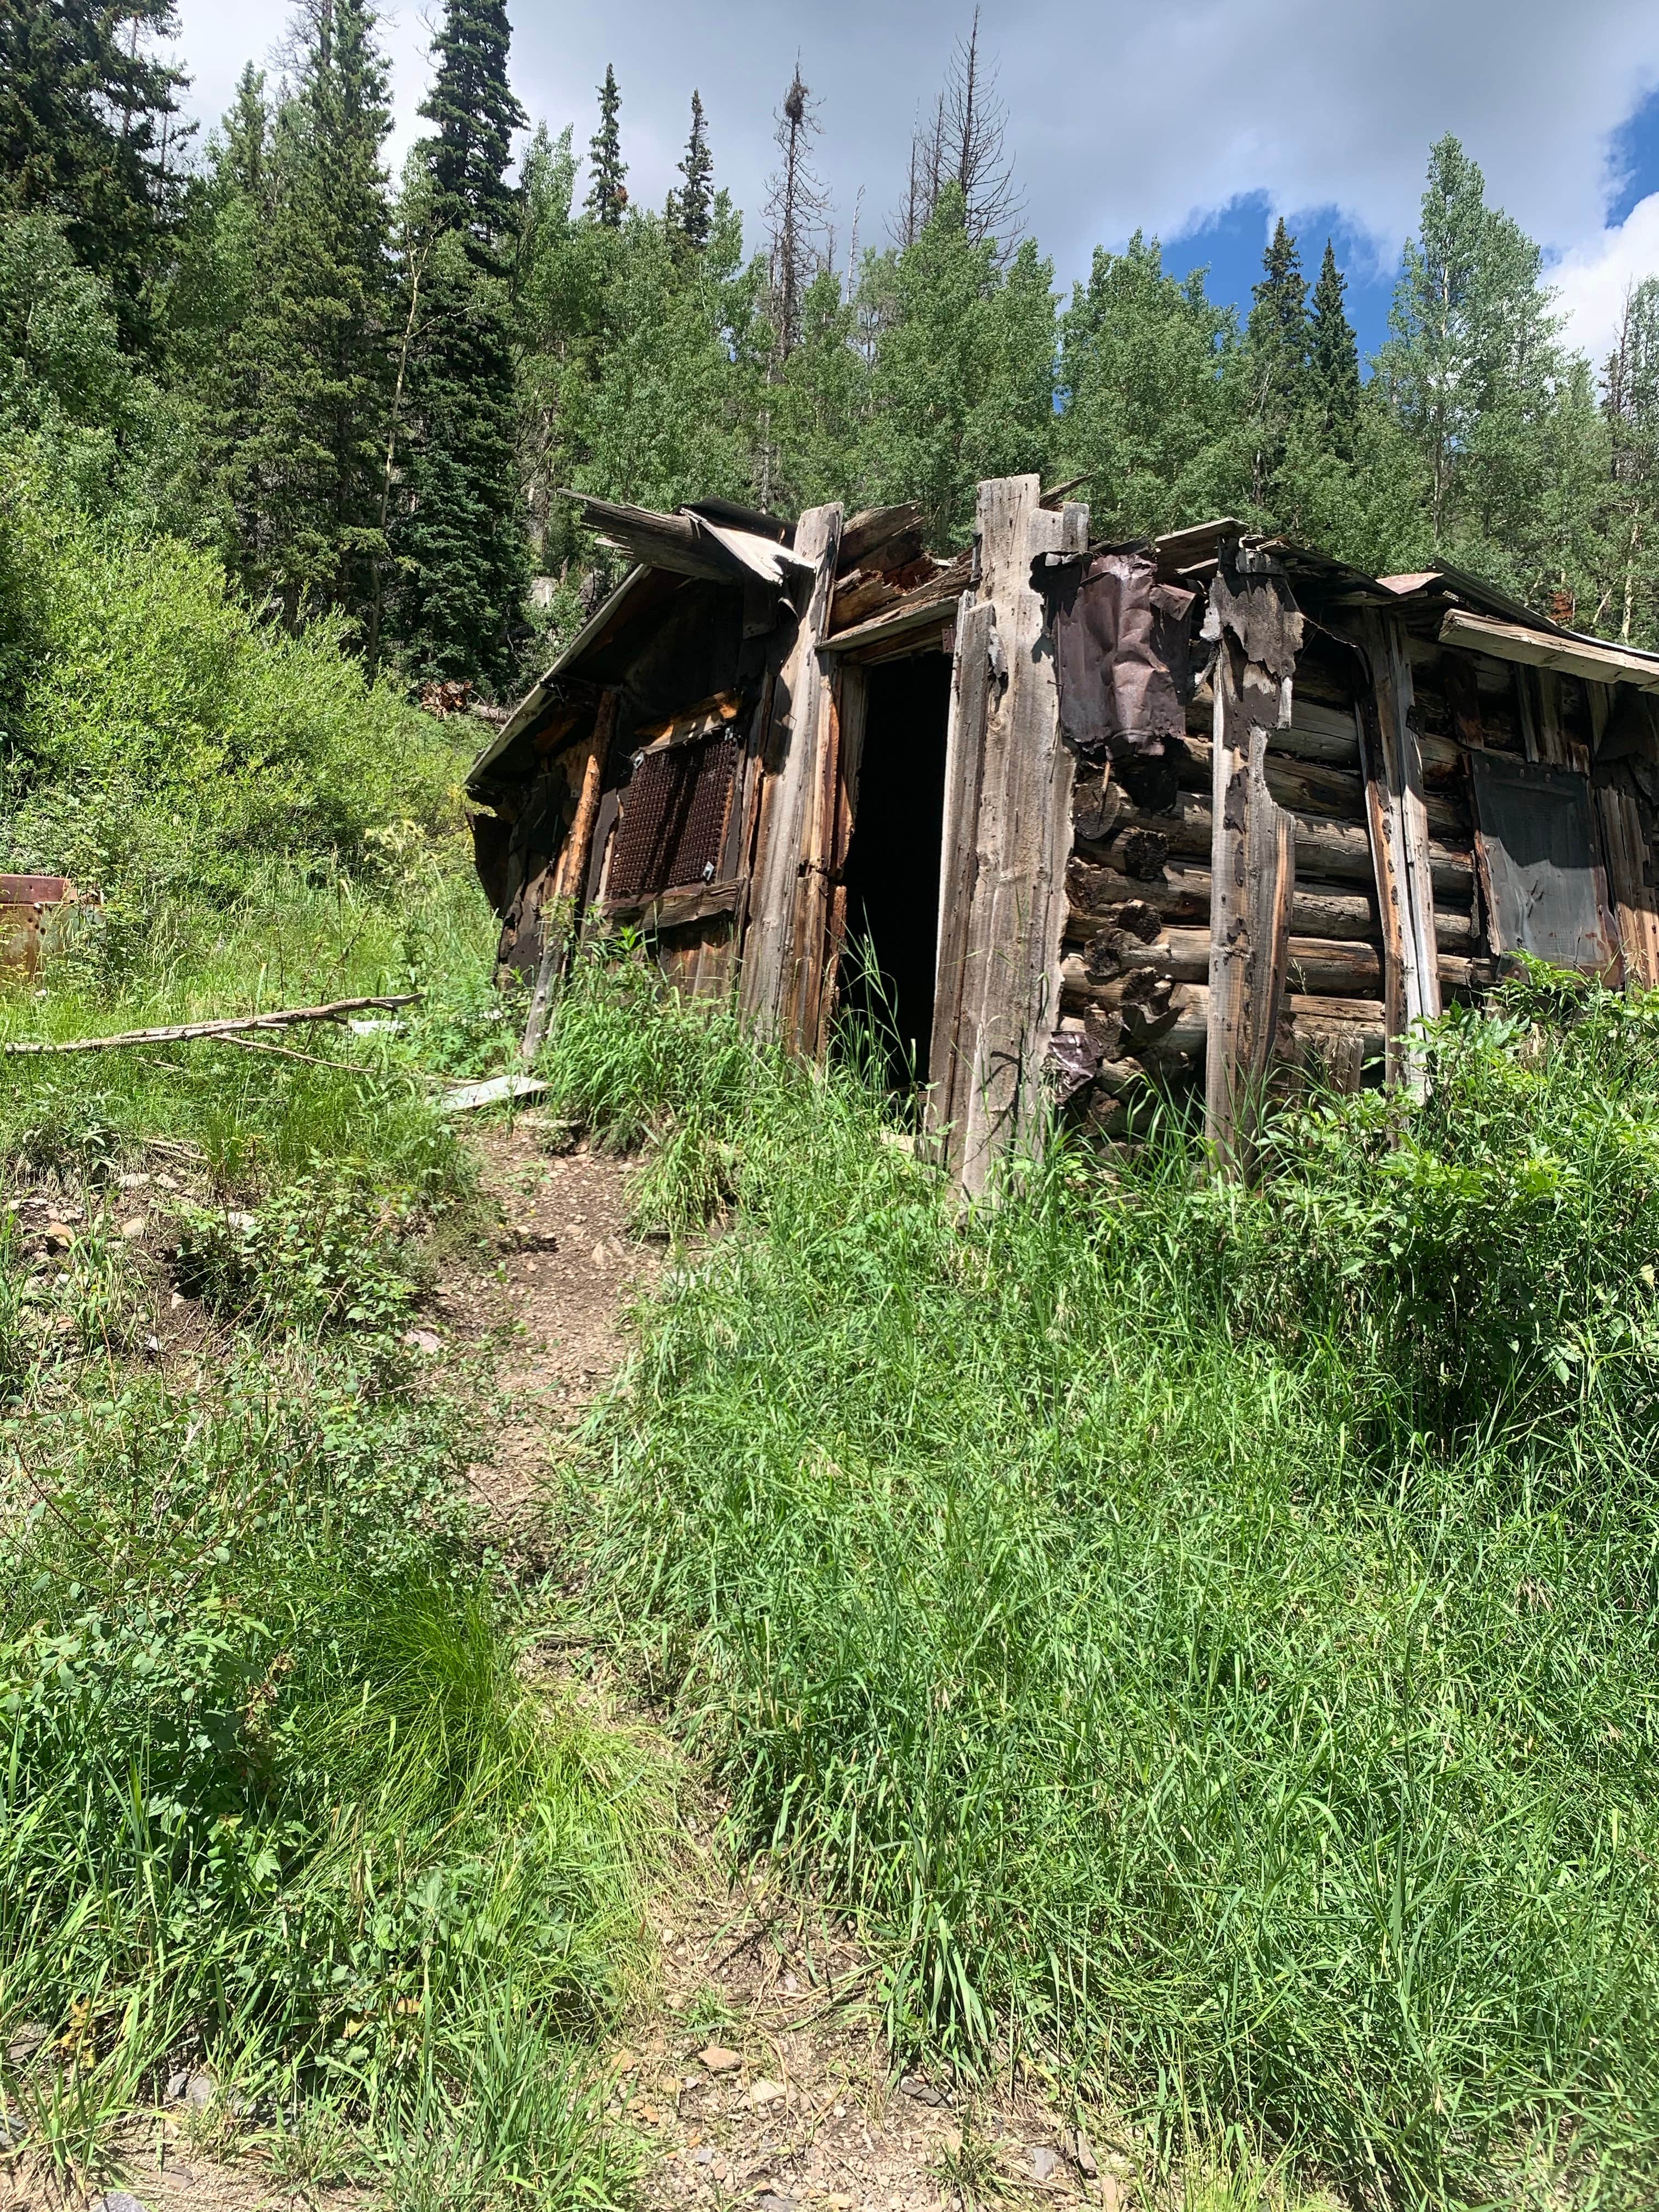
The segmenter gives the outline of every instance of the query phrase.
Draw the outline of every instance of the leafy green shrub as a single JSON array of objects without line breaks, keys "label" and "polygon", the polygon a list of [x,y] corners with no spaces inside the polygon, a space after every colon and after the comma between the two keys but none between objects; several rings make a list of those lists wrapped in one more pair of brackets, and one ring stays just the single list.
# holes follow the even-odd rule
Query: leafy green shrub
[{"label": "leafy green shrub", "polygon": [[185,890],[222,901],[235,896],[265,855],[280,849],[301,870],[337,854],[376,865],[372,829],[404,818],[428,831],[454,821],[464,748],[386,682],[368,682],[338,622],[320,620],[296,636],[258,619],[232,595],[217,560],[166,536],[130,534],[119,520],[100,520],[50,495],[28,462],[15,457],[0,475],[0,496],[12,509],[12,565],[32,575],[31,653],[9,727],[0,805],[15,866],[57,870],[103,886],[120,911],[146,915],[160,896]]},{"label": "leafy green shrub", "polygon": [[174,1265],[176,1279],[185,1293],[234,1317],[306,1332],[344,1326],[384,1335],[404,1322],[414,1299],[414,1285],[399,1260],[398,1241],[410,1224],[409,1202],[387,1196],[365,1176],[302,1177],[279,1186],[254,1212],[188,1204],[180,1209],[181,1228]]},{"label": "leafy green shrub", "polygon": [[1456,1009],[1430,1027],[1424,1041],[1428,1091],[1422,1102],[1369,1091],[1284,1117],[1273,1134],[1262,1189],[1249,1197],[1212,1190],[1195,1210],[1194,1243],[1212,1249],[1221,1230],[1225,1293],[1242,1326],[1295,1351],[1328,1337],[1360,1371],[1370,1374],[1402,1418],[1442,1434],[1596,1415],[1642,1432],[1659,1423],[1659,998],[1636,1000],[1542,970],[1504,988],[1490,1013]]}]

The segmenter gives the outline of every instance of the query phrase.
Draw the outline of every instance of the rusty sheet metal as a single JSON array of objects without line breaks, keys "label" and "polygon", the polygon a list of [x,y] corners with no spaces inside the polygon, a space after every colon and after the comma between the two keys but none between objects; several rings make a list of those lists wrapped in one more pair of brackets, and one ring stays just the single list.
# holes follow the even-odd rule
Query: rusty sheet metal
[{"label": "rusty sheet metal", "polygon": [[1164,738],[1185,735],[1185,700],[1190,692],[1190,614],[1195,594],[1178,586],[1158,582],[1155,560],[1137,548],[1107,548],[1049,572],[1043,580],[1051,593],[1062,734],[1079,754],[1088,759],[1162,755]]},{"label": "rusty sheet metal", "polygon": [[736,738],[724,729],[708,737],[646,753],[623,793],[605,891],[611,904],[635,899],[645,894],[714,880],[721,857],[738,758]]},{"label": "rusty sheet metal", "polygon": [[1494,952],[1522,951],[1569,969],[1615,975],[1620,965],[1589,781],[1573,771],[1478,750],[1468,756],[1476,805],[1478,854]]},{"label": "rusty sheet metal", "polygon": [[68,880],[59,876],[0,874],[0,967],[33,975],[46,947],[53,916],[70,894]]},{"label": "rusty sheet metal", "polygon": [[1203,635],[1213,641],[1231,630],[1243,647],[1246,659],[1279,680],[1291,677],[1303,641],[1304,621],[1279,573],[1273,568],[1246,568],[1247,554],[1239,555],[1237,568],[1230,574],[1229,563],[1223,562],[1211,584]]}]

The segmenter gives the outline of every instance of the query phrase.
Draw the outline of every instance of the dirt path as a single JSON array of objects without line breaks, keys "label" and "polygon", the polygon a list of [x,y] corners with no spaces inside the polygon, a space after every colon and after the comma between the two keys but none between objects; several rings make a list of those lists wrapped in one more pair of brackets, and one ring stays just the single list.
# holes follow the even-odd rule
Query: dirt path
[{"label": "dirt path", "polygon": [[[650,2207],[750,2205],[767,2212],[821,2205],[829,2212],[897,2212],[897,2208],[946,2206],[994,2189],[1059,2203],[1119,2204],[1121,2191],[1105,2145],[1096,2154],[1036,2097],[986,2094],[965,2105],[945,2083],[896,2072],[879,2029],[878,1963],[836,1919],[774,1887],[763,1867],[738,1878],[722,1840],[721,1810],[693,1773],[684,1775],[684,1848],[671,1888],[658,1905],[660,1985],[607,2057],[616,2083],[611,2109],[635,2130],[641,2143],[641,2197]],[[434,1302],[443,1328],[462,1341],[495,1336],[503,1347],[499,1375],[511,1404],[492,1461],[471,1471],[477,1492],[513,1524],[532,1510],[538,1470],[627,1352],[626,1304],[660,1274],[662,1249],[629,1236],[628,1164],[584,1151],[555,1156],[534,1115],[476,1133],[485,1190],[500,1206],[503,1224],[495,1272],[459,1273]]]},{"label": "dirt path", "polygon": [[[603,2057],[614,2085],[609,2109],[641,2146],[637,2193],[643,2207],[731,2212],[948,2212],[992,2196],[1113,2211],[1133,2195],[1104,2142],[1091,2152],[1038,2097],[1006,2092],[963,2099],[944,2079],[898,2072],[879,2029],[879,1964],[837,1918],[775,1883],[766,1867],[735,1867],[720,1803],[674,1746],[663,1745],[680,1770],[681,1850],[653,1914],[661,1958],[655,1984]],[[468,1475],[508,1542],[533,1545],[538,1480],[550,1457],[628,1352],[628,1306],[660,1276],[664,1251],[629,1234],[629,1163],[585,1150],[556,1153],[538,1115],[469,1129],[498,1227],[486,1242],[444,1264],[419,1322],[423,1349],[450,1380],[494,1371],[500,1409],[491,1451]],[[178,2118],[130,2142],[127,2186],[104,2200],[105,2212],[371,2212],[374,2192],[283,2180],[249,2160],[223,2163],[221,2143],[180,2104]],[[9,2197],[0,2176],[0,2206],[46,2202]],[[636,1730],[642,1717],[616,1705],[618,1719]],[[602,1680],[583,1695],[609,1696]]]},{"label": "dirt path", "polygon": [[532,1510],[550,1448],[573,1426],[625,1354],[629,1340],[623,1316],[630,1300],[654,1283],[663,1266],[663,1248],[629,1235],[629,1162],[581,1148],[562,1153],[550,1149],[543,1117],[526,1115],[468,1132],[480,1164],[483,1193],[499,1212],[501,1225],[492,1254],[459,1255],[462,1262],[443,1272],[429,1303],[442,1358],[493,1344],[503,1415],[489,1455],[469,1470],[472,1490],[509,1528],[520,1528]]}]

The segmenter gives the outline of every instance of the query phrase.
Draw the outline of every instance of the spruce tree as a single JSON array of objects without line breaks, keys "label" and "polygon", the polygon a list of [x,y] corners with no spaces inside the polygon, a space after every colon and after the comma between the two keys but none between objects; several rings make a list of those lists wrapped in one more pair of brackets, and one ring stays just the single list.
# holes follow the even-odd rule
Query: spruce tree
[{"label": "spruce tree", "polygon": [[1336,263],[1331,241],[1328,238],[1319,278],[1314,290],[1309,343],[1309,388],[1316,422],[1330,450],[1346,459],[1352,456],[1360,403],[1359,363],[1356,336],[1345,312],[1345,280]]},{"label": "spruce tree", "polygon": [[0,13],[0,192],[15,211],[58,214],[77,259],[109,282],[124,343],[131,348],[148,347],[156,328],[151,289],[182,196],[178,94],[189,81],[183,71],[155,58],[152,46],[178,33],[174,0],[124,0],[118,9],[87,0],[6,0]]},{"label": "spruce tree", "polygon": [[705,115],[699,92],[694,89],[691,103],[691,125],[685,153],[678,167],[684,185],[670,196],[669,219],[693,252],[702,252],[708,245],[713,219],[713,163],[707,140]]},{"label": "spruce tree", "polygon": [[393,536],[398,576],[393,620],[413,670],[428,675],[495,683],[510,666],[509,634],[519,611],[526,567],[516,478],[514,364],[510,317],[510,275],[516,238],[515,195],[506,179],[513,133],[526,122],[507,76],[511,32],[503,0],[448,0],[434,44],[435,78],[422,112],[438,129],[419,152],[430,181],[434,244],[422,264],[422,301],[404,303],[417,330],[408,351],[403,412],[408,450]]},{"label": "spruce tree", "polygon": [[1310,336],[1305,283],[1295,240],[1280,216],[1264,256],[1262,279],[1255,286],[1245,342],[1248,386],[1253,420],[1252,490],[1255,504],[1270,517],[1291,428],[1307,401]]},{"label": "spruce tree", "polygon": [[387,216],[380,152],[390,125],[386,64],[375,42],[375,15],[368,0],[309,0],[298,82],[276,116],[263,193],[252,165],[254,114],[242,98],[226,128],[227,157],[245,173],[237,180],[249,198],[267,200],[247,317],[233,341],[220,432],[238,525],[240,569],[252,596],[274,597],[289,626],[331,606],[362,617],[372,598],[374,562],[380,558],[379,465],[386,398]]},{"label": "spruce tree", "polygon": [[220,145],[214,155],[214,170],[234,188],[256,199],[264,195],[270,122],[264,74],[249,63],[245,67],[238,82],[235,101],[223,119]]},{"label": "spruce tree", "polygon": [[608,64],[604,83],[599,88],[600,125],[590,143],[591,185],[586,204],[588,214],[606,228],[620,227],[628,197],[623,180],[628,169],[621,156],[619,126],[620,96],[613,66]]}]

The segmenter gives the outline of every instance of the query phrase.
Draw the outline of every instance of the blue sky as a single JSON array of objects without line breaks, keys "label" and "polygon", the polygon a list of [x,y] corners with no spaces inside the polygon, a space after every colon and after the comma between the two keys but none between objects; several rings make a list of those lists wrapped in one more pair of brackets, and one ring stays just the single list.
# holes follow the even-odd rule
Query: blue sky
[{"label": "blue sky", "polygon": [[[1547,249],[1573,337],[1599,359],[1607,348],[1627,283],[1659,269],[1659,4],[1644,0],[1390,0],[1386,9],[1318,0],[984,0],[981,42],[996,60],[1030,227],[1066,286],[1086,271],[1093,246],[1121,246],[1138,225],[1162,237],[1171,268],[1209,264],[1212,292],[1247,307],[1272,220],[1282,211],[1297,234],[1311,280],[1328,232],[1334,236],[1363,350],[1380,343],[1401,247],[1413,225],[1429,144],[1445,130],[1456,131],[1486,173],[1489,191]],[[885,0],[510,0],[515,83],[528,111],[586,142],[594,123],[594,87],[611,61],[622,84],[623,142],[635,197],[659,203],[672,181],[694,84],[708,107],[717,175],[757,224],[774,157],[771,120],[796,58],[820,103],[819,166],[834,197],[837,247],[881,241],[900,190],[912,125],[937,90],[952,36],[967,29],[973,0],[919,9]],[[191,102],[205,120],[223,111],[243,61],[272,54],[289,16],[287,0],[179,0],[182,58],[197,76]],[[383,33],[394,65],[399,149],[413,137],[435,0],[390,0]]]}]

